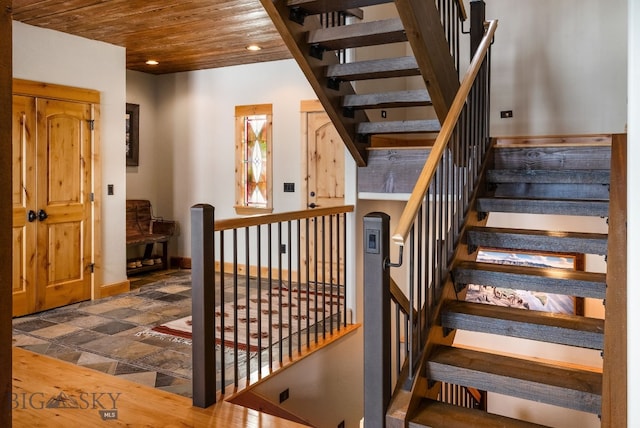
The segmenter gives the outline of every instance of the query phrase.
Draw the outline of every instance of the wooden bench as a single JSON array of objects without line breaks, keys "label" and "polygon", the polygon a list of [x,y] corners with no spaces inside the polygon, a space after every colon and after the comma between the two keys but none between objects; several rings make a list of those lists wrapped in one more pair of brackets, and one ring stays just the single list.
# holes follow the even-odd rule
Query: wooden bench
[{"label": "wooden bench", "polygon": [[[127,247],[131,247],[144,245],[145,249],[142,261],[138,260],[138,265],[135,265],[136,260],[128,260],[127,267],[127,274],[131,274],[140,273],[153,270],[168,268],[168,259],[167,252],[168,242],[175,230],[175,221],[171,221],[154,218],[152,213],[150,200],[126,200],[126,243]],[[162,244],[162,252],[160,257],[152,255],[155,243]],[[159,257],[160,263],[155,262]]]}]

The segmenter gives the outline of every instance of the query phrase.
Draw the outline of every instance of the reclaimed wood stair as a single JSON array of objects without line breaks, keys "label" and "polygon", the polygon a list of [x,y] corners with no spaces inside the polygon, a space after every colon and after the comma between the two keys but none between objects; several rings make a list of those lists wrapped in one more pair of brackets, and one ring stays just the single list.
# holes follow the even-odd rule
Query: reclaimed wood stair
[{"label": "reclaimed wood stair", "polygon": [[496,147],[496,168],[487,172],[488,192],[477,200],[476,206],[478,213],[497,212],[563,215],[607,217],[609,208],[610,154],[610,146],[591,143],[587,145],[572,144],[566,145],[538,145],[511,147]]},{"label": "reclaimed wood stair", "polygon": [[[553,268],[545,266],[491,263],[484,261],[454,260],[451,277],[459,299],[444,301],[438,317],[445,338],[458,331],[476,332],[598,351],[604,350],[604,320],[576,314],[564,314],[488,304],[478,301],[465,301],[467,284],[486,285],[501,290],[512,289],[561,294],[587,298],[604,299],[607,285],[605,273]],[[607,216],[609,183],[610,148],[605,141],[594,144],[571,144],[567,146],[547,144],[494,148],[494,166],[485,173],[486,191],[476,199],[476,209],[490,216],[490,212],[514,212],[532,214]],[[601,411],[602,378],[601,369],[576,366],[569,361],[557,362],[514,354],[515,349],[483,350],[452,346],[433,345],[426,359],[424,375],[429,384],[444,382],[599,415]],[[534,230],[530,228],[531,216],[525,216],[521,228],[486,227],[473,224],[465,228],[462,244],[465,252],[472,254],[479,249],[486,250],[607,255],[607,234],[586,232]],[[465,409],[423,398],[409,422],[410,427],[516,427],[541,426],[472,409]],[[568,207],[567,201],[577,204],[581,208]]]},{"label": "reclaimed wood stair", "polygon": [[[459,87],[459,78],[437,7],[436,2],[427,2],[371,0],[322,1],[318,0],[260,0],[307,78],[336,129],[359,166],[366,167],[371,135],[402,135],[411,134],[411,138],[437,133]],[[407,43],[411,49],[404,47],[391,50],[401,55],[390,55],[388,48],[380,57],[357,61],[360,48]],[[395,3],[398,14],[387,19],[366,20],[366,8],[386,3]],[[386,84],[383,80],[422,75],[423,88],[405,84],[407,90],[398,90],[397,83]],[[358,81],[379,79],[374,91],[356,90]],[[326,26],[325,14],[339,14],[339,20],[346,16],[338,26]],[[345,62],[342,53],[347,49],[352,50],[355,61]],[[394,113],[386,116],[386,109],[393,109]],[[379,109],[385,109],[385,114],[380,114]],[[407,56],[407,50],[414,54]]]}]

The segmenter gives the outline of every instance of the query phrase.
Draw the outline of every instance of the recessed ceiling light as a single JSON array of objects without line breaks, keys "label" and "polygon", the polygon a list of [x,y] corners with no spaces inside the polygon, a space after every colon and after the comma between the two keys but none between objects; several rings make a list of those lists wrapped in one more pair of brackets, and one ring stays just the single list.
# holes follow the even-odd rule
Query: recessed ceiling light
[{"label": "recessed ceiling light", "polygon": [[260,46],[256,45],[250,45],[246,47],[247,50],[252,51],[258,51],[262,49]]},{"label": "recessed ceiling light", "polygon": [[160,63],[156,60],[147,60],[146,63],[148,65],[157,65]]}]

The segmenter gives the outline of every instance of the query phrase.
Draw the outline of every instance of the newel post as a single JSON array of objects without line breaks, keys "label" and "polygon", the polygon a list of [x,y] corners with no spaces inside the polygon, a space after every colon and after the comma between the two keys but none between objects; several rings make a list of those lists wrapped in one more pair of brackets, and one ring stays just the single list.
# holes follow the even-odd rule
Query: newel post
[{"label": "newel post", "polygon": [[391,395],[391,342],[390,289],[390,273],[386,263],[389,259],[389,215],[382,213],[371,213],[364,217],[364,255],[363,259],[364,276],[364,289],[363,294],[364,306],[364,414],[366,428],[381,428],[385,426],[385,418]]},{"label": "newel post", "polygon": [[471,0],[470,5],[471,12],[470,15],[470,58],[472,60],[480,44],[485,32],[486,12],[485,14],[486,6],[484,0]]},{"label": "newel post", "polygon": [[192,304],[192,364],[193,368],[192,377],[193,406],[204,408],[216,403],[215,343],[214,320],[215,304],[214,297],[215,293],[214,280],[214,206],[199,203],[191,208]]}]

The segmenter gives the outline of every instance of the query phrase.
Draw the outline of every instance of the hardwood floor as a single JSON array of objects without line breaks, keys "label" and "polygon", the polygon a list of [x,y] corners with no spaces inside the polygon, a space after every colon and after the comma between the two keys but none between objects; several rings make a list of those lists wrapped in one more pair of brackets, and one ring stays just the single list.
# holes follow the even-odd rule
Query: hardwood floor
[{"label": "hardwood floor", "polygon": [[300,427],[301,425],[226,402],[221,402],[206,409],[193,407],[189,398],[152,388],[21,349],[13,348],[13,386],[12,407],[14,427],[61,427],[80,426],[84,427],[105,426],[152,427],[203,427],[207,426],[232,427]]}]

